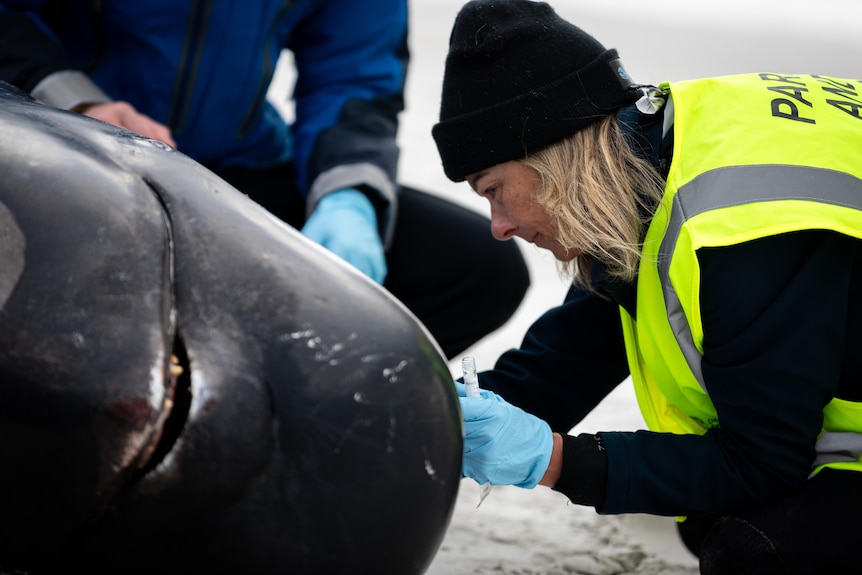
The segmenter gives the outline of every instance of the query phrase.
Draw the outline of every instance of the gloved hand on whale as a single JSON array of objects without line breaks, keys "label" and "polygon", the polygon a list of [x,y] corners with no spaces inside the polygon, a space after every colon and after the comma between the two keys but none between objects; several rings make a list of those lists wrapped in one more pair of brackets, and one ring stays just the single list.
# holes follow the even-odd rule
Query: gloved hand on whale
[{"label": "gloved hand on whale", "polygon": [[377,219],[375,209],[368,197],[356,189],[349,188],[330,193],[320,199],[312,214],[301,230],[304,235],[332,252],[351,264],[376,282],[382,284],[387,274],[387,268],[382,241],[377,230]]},{"label": "gloved hand on whale", "polygon": [[490,483],[494,485],[513,485],[524,488],[532,488],[539,484],[549,467],[554,444],[552,431],[546,422],[505,401],[502,397],[489,390],[480,390],[479,397],[468,397],[465,385],[456,381],[455,386],[458,394],[464,425],[464,447],[462,473],[480,484]]}]

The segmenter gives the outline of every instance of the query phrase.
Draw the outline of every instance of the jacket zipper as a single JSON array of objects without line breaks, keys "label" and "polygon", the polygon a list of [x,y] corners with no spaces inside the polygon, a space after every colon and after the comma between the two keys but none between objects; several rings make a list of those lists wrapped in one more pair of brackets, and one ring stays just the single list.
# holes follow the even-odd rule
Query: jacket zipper
[{"label": "jacket zipper", "polygon": [[276,63],[271,56],[269,49],[270,42],[279,24],[296,0],[285,0],[285,1],[277,14],[270,24],[263,46],[263,64],[258,84],[251,106],[237,131],[237,136],[240,140],[247,135],[261,111],[265,102],[266,94],[270,84],[270,80]]},{"label": "jacket zipper", "polygon": [[186,36],[180,60],[167,119],[167,123],[177,135],[183,131],[192,99],[196,77],[199,70],[211,7],[211,1],[194,0],[192,4]]}]

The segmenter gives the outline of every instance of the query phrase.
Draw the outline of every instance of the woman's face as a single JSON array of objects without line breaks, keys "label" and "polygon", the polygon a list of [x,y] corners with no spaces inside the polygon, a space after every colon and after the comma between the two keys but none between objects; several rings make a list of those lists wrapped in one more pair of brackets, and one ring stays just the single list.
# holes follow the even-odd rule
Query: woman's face
[{"label": "woman's face", "polygon": [[555,258],[561,261],[570,261],[580,254],[575,250],[567,250],[557,241],[554,227],[548,214],[534,199],[540,193],[542,184],[539,173],[534,169],[516,161],[509,161],[467,176],[466,180],[476,193],[488,200],[491,208],[492,233],[497,240],[507,240],[516,236],[552,252]]}]

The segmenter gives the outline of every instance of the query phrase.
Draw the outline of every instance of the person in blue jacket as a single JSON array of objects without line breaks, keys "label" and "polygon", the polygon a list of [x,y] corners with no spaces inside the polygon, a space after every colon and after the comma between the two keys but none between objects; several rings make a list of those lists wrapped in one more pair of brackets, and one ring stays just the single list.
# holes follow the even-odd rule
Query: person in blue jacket
[{"label": "person in blue jacket", "polygon": [[[681,540],[698,557],[702,574],[798,574],[858,572],[862,527],[862,241],[862,81],[811,74],[756,73],[643,86],[633,83],[618,54],[558,15],[548,3],[525,0],[475,0],[463,6],[453,25],[444,76],[439,122],[432,130],[448,178],[465,182],[490,204],[493,233],[500,239],[519,237],[553,253],[573,282],[563,304],[549,310],[530,327],[520,347],[503,353],[491,370],[479,373],[480,395],[468,394],[464,384],[456,381],[465,427],[463,474],[483,485],[547,486],[603,514],[643,513],[678,517]],[[572,434],[568,432],[615,387],[630,376],[647,430]]]},{"label": "person in blue jacket", "polygon": [[[0,78],[48,105],[79,112],[165,142],[201,163],[311,239],[346,260],[400,299],[429,329],[450,359],[507,321],[520,304],[530,282],[520,250],[491,238],[485,218],[435,195],[397,184],[398,150],[396,136],[408,64],[406,0],[272,0],[244,3],[161,0],[117,3],[88,0],[3,0],[0,4]],[[297,74],[294,92],[295,120],[288,124],[266,97],[278,60],[284,49],[291,50]]]}]

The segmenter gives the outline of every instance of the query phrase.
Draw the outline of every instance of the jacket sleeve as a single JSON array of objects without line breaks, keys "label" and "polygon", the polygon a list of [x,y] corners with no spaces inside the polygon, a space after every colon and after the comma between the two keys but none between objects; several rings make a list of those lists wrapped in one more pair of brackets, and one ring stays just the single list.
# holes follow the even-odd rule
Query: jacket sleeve
[{"label": "jacket sleeve", "polygon": [[107,102],[112,100],[82,72],[71,68],[67,60],[64,48],[39,15],[47,2],[43,1],[25,2],[0,2],[0,80],[10,83],[48,105],[65,109],[73,109],[80,105]]},{"label": "jacket sleeve", "polygon": [[[563,436],[563,469],[555,489],[565,495],[574,503],[597,507],[604,499],[607,475],[607,457],[600,437],[592,434],[568,435],[569,430],[586,416],[616,387],[629,375],[618,304],[612,299],[572,287],[562,305],[548,311],[529,328],[520,347],[502,355],[493,369],[480,374],[481,386],[497,393],[509,402],[546,421],[552,429]],[[626,292],[624,287],[616,296]],[[593,277],[596,284],[601,277]]]},{"label": "jacket sleeve", "polygon": [[565,434],[580,421],[629,374],[624,345],[618,305],[610,300],[572,287],[561,306],[549,310],[529,328],[520,347],[504,353],[495,364],[494,369],[480,374],[481,387],[492,390],[509,402],[545,420],[554,431]]},{"label": "jacket sleeve", "polygon": [[294,31],[287,45],[293,51],[297,72],[295,95],[294,154],[300,188],[306,192],[308,213],[312,211],[321,197],[332,191],[346,187],[356,187],[368,194],[377,208],[382,237],[388,244],[395,214],[395,184],[398,156],[397,137],[398,115],[403,108],[403,93],[407,61],[407,5],[405,0],[370,0],[362,3],[351,0],[327,0]]},{"label": "jacket sleeve", "polygon": [[860,307],[849,304],[862,287],[862,254],[858,240],[826,231],[807,231],[761,239],[729,247],[702,249],[698,254],[701,270],[701,302],[704,342],[702,369],[705,384],[721,424],[702,435],[675,435],[642,431],[601,433],[608,459],[606,495],[600,513],[640,512],[661,515],[725,514],[775,500],[800,487],[807,479],[815,453],[814,446],[822,424],[822,407],[852,379],[848,351],[861,344],[854,321],[859,322]]}]

